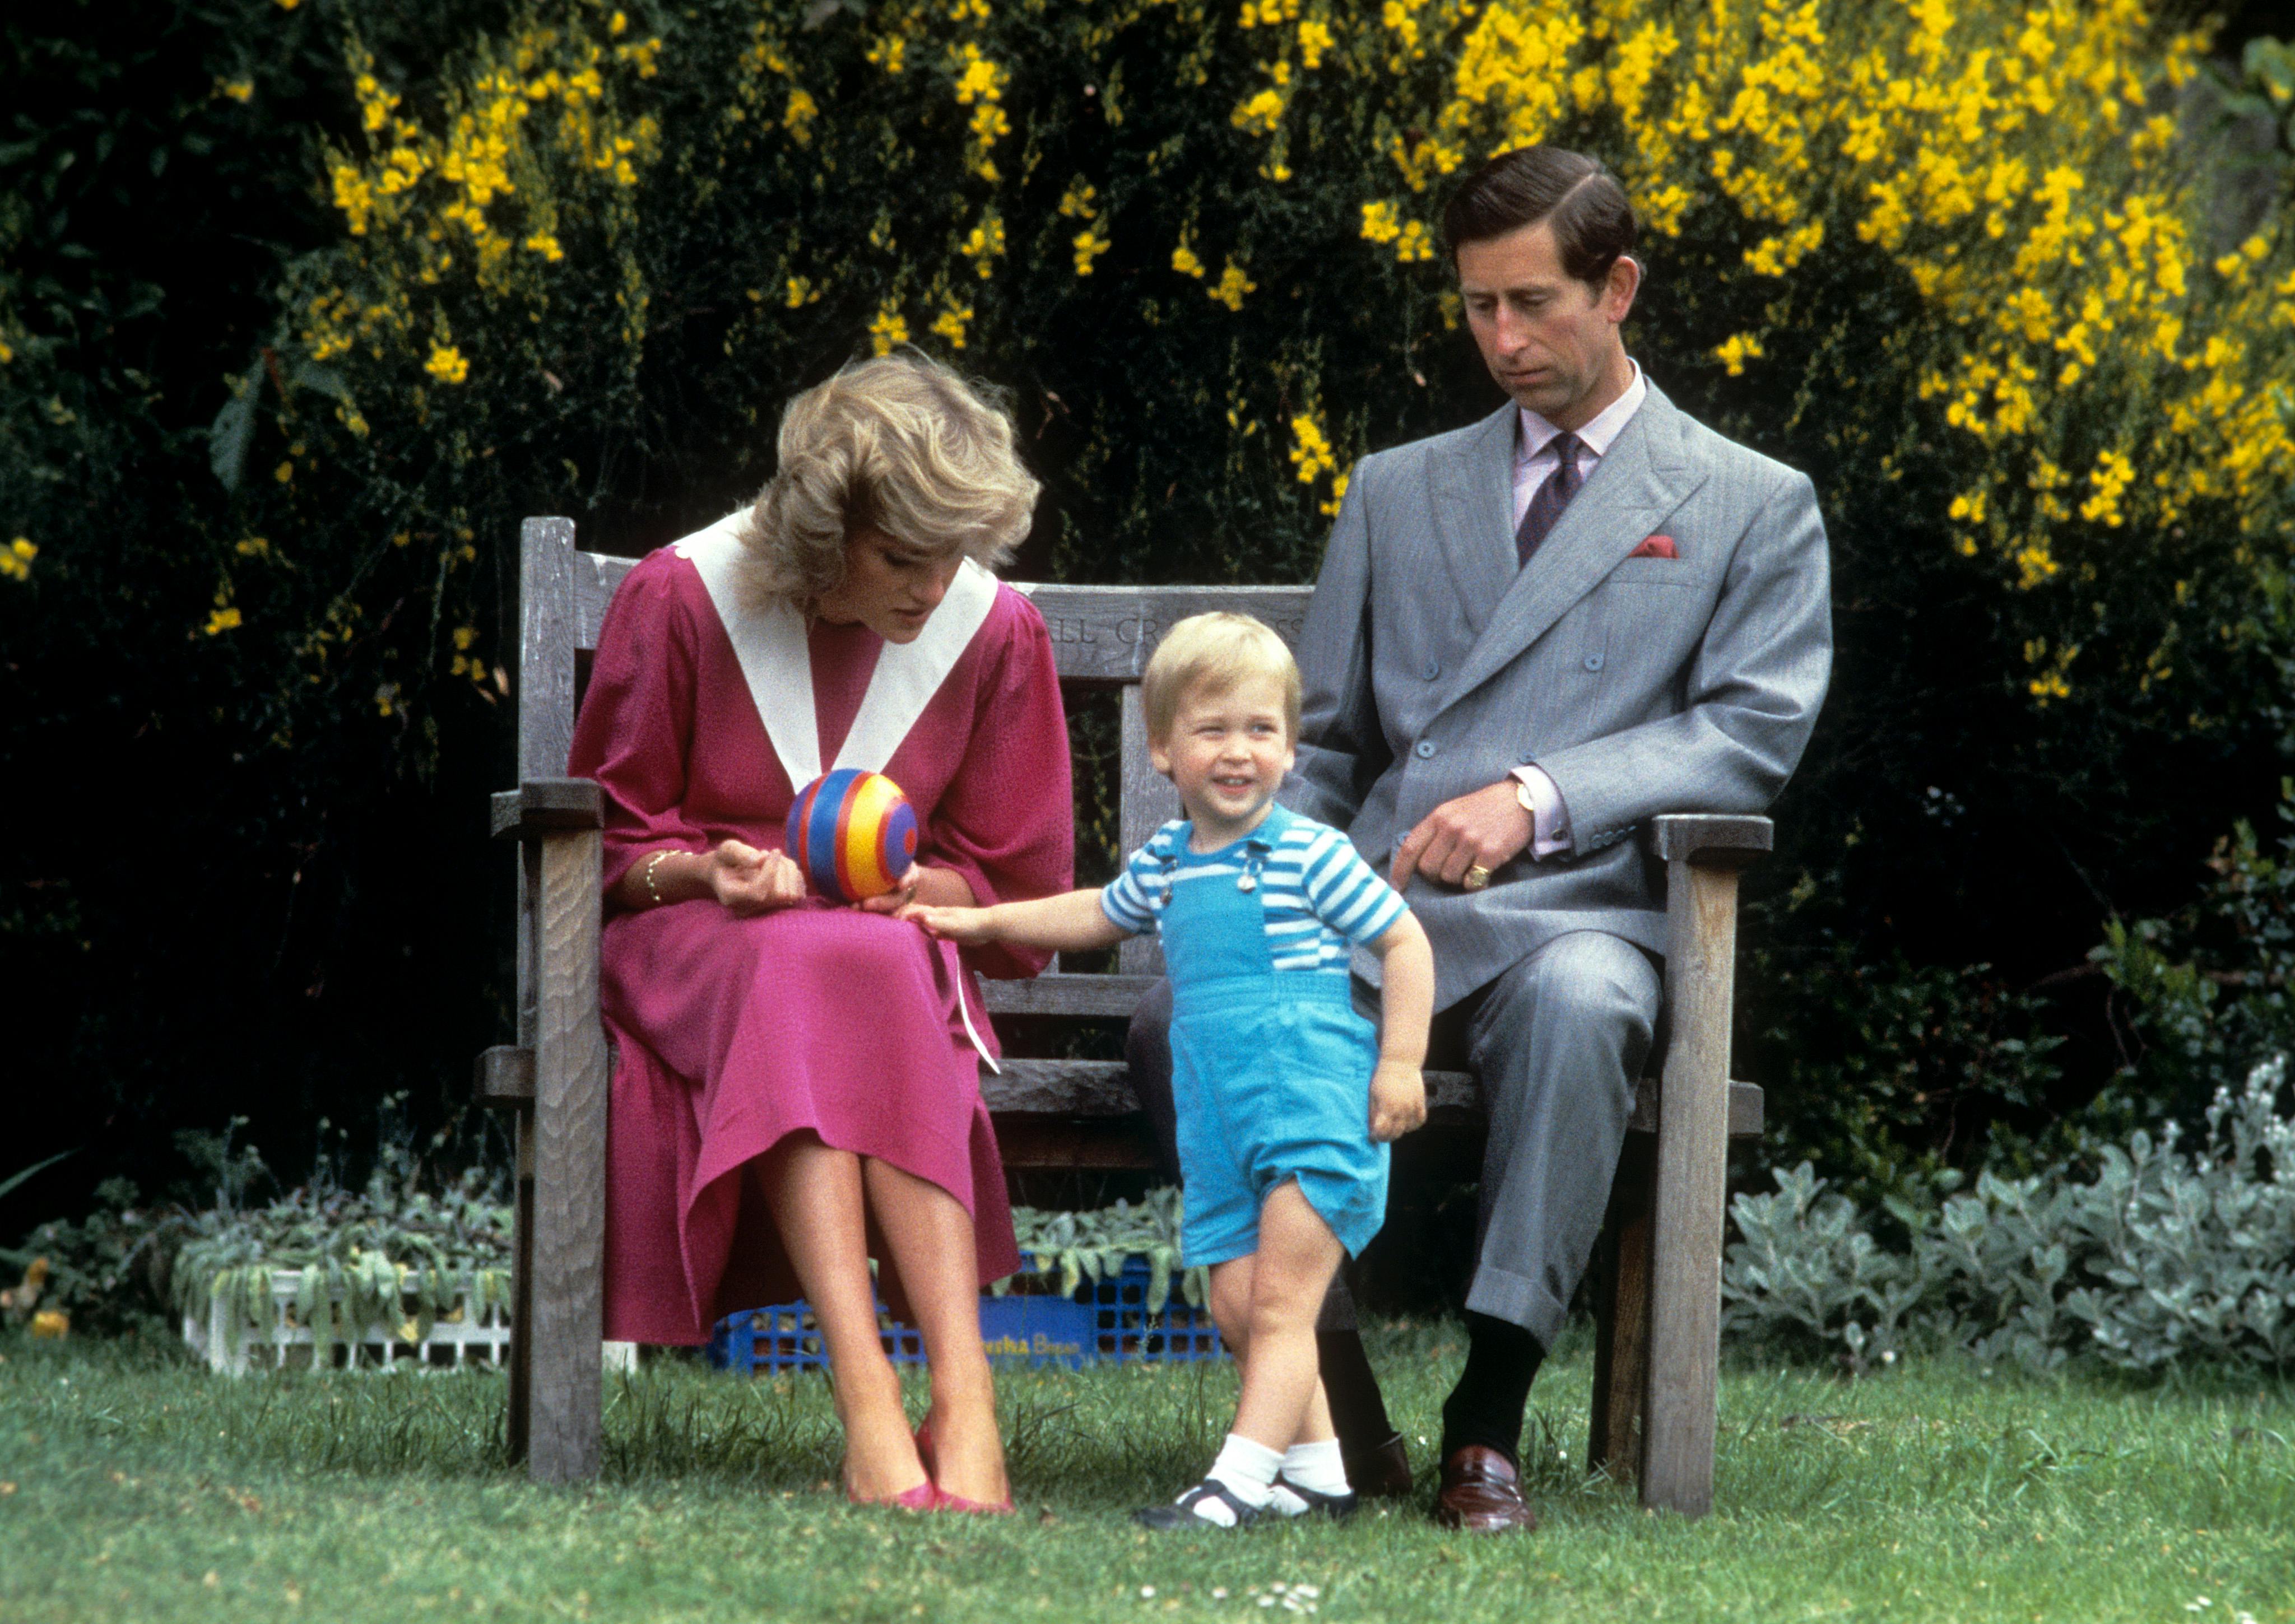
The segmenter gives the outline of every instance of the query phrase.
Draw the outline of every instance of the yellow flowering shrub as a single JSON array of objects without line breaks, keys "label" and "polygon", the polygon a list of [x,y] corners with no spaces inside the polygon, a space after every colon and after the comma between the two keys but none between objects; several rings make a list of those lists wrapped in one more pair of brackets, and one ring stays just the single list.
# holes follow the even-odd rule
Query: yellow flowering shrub
[{"label": "yellow flowering shrub", "polygon": [[[1442,205],[1466,168],[1510,144],[1547,140],[1601,153],[1623,179],[1645,224],[1646,282],[1627,339],[1653,381],[1706,422],[1812,475],[1834,541],[1841,667],[1779,869],[1881,931],[1951,906],[2086,915],[2095,875],[2156,871],[2185,820],[2213,832],[2241,751],[2284,727],[2263,702],[2295,637],[2285,567],[2295,518],[2295,238],[2283,184],[2225,207],[2208,41],[2129,0],[1397,0],[1344,9],[1316,0],[892,0],[862,16],[773,0],[604,9],[555,0],[474,45],[434,83],[403,83],[348,42],[355,113],[322,181],[340,234],[290,282],[293,363],[279,433],[308,440],[290,484],[242,497],[251,507],[368,515],[403,587],[477,643],[429,638],[429,681],[498,690],[501,559],[526,512],[570,511],[599,545],[657,546],[755,493],[786,397],[850,358],[919,343],[1005,387],[1048,502],[1021,571],[1098,579],[1306,579],[1362,453],[1474,420],[1499,404],[1472,348],[1439,236]],[[428,690],[404,667],[363,686],[393,720],[421,715]],[[2037,877],[2027,830],[2071,829],[2072,861]],[[314,608],[298,649],[307,675],[338,658]],[[1947,844],[1930,820],[1948,791],[1965,812]],[[293,525],[258,510],[246,527],[284,537]],[[2030,951],[2059,964],[2086,936]]]},{"label": "yellow flowering shrub", "polygon": [[[149,899],[104,878],[103,851],[154,837],[134,796],[41,856],[72,885],[1,887],[0,911],[34,921],[43,1000],[118,983],[184,989],[150,1031],[67,1015],[32,1067],[143,1093],[151,1053],[197,1052],[210,1024],[243,1044],[305,1042],[271,1000],[287,995],[347,1036],[326,1064],[420,1075],[393,933],[464,956],[439,983],[482,987],[501,940],[468,810],[501,779],[501,704],[514,689],[517,520],[570,513],[587,544],[633,553],[712,519],[757,489],[787,396],[852,357],[918,343],[1003,386],[1047,498],[1018,573],[1079,579],[1304,580],[1364,453],[1472,421],[1499,404],[1473,351],[1439,239],[1440,208],[1465,168],[1509,142],[1545,138],[1603,154],[1636,198],[1650,277],[1627,338],[1654,382],[1704,420],[1814,477],[1833,535],[1840,659],[1821,731],[1785,804],[1757,920],[1772,942],[1842,943],[1858,974],[1895,951],[2028,981],[2081,961],[2098,910],[2175,893],[2234,808],[2258,815],[2295,738],[2295,595],[2288,585],[2295,259],[2287,196],[2295,73],[2242,69],[2169,14],[2117,0],[930,0],[823,7],[809,0],[532,0],[501,9],[227,0],[183,12],[149,59],[167,94],[106,77],[107,52],[144,13],[50,8],[70,69],[23,86],[4,192],[55,203],[0,212],[0,629],[12,649],[7,751],[29,781],[72,779],[91,737],[134,773],[216,783],[159,836],[200,853],[170,969],[143,963]],[[226,996],[182,966],[276,963],[275,988]],[[491,1014],[441,1018],[439,1074],[457,1071]],[[1790,1050],[1812,1029],[1767,1005],[1754,976],[1746,1008]],[[278,1047],[232,1076],[300,1078],[310,1057]],[[353,900],[417,895],[427,911],[377,925]],[[387,1016],[342,1016],[364,986]],[[328,943],[375,943],[354,971]]]}]

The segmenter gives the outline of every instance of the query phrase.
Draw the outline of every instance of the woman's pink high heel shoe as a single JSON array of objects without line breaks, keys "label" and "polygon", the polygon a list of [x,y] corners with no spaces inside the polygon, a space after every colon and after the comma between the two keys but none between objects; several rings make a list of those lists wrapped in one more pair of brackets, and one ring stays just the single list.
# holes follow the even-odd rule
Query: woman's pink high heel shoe
[{"label": "woman's pink high heel shoe", "polygon": [[928,1422],[919,1422],[913,1436],[919,1457],[929,1476],[935,1480],[932,1485],[936,1496],[934,1508],[975,1514],[999,1515],[1015,1514],[1016,1507],[1011,1499],[992,1504],[975,1501],[937,1488],[935,1451]]},{"label": "woman's pink high heel shoe", "polygon": [[941,1508],[944,1498],[929,1477],[926,1481],[894,1497],[878,1500],[863,1499],[847,1489],[848,1503],[857,1506],[886,1506],[914,1513]]}]

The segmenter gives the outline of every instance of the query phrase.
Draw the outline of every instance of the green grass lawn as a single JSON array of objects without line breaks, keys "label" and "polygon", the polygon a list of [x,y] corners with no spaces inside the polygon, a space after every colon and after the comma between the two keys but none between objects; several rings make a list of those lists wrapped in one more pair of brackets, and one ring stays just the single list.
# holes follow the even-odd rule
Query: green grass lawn
[{"label": "green grass lawn", "polygon": [[[1696,1523],[1641,1512],[1628,1493],[1580,1473],[1590,1357],[1570,1341],[1537,1386],[1531,1472],[1545,1527],[1527,1539],[1479,1540],[1436,1531],[1416,1505],[1329,1524],[1153,1538],[1128,1523],[1131,1507],[1175,1492],[1205,1464],[1234,1400],[1229,1369],[1006,1372],[1000,1386],[1023,1515],[1000,1521],[848,1509],[829,1489],[837,1449],[824,1383],[816,1377],[743,1383],[678,1361],[609,1385],[604,1478],[576,1492],[535,1489],[497,1460],[502,1384],[488,1375],[230,1378],[102,1346],[0,1342],[0,1620],[48,1620],[586,1619],[1250,1619],[1311,1612],[1323,1620],[1605,1619],[2052,1620],[2295,1621],[2295,1391],[2200,1382],[2140,1389],[2092,1377],[2042,1383],[1932,1359],[1856,1383],[1806,1371],[1736,1367],[1724,1375],[1716,1514]],[[1419,1460],[1463,1351],[1456,1325],[1396,1326],[1375,1334],[1373,1351]]]}]

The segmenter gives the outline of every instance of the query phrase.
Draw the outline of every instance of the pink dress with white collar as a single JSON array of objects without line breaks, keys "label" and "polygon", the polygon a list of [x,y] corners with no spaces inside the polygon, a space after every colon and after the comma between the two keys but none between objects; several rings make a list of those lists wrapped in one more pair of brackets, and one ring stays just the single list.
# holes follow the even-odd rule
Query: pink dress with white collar
[{"label": "pink dress with white collar", "polygon": [[[997,1050],[972,973],[1032,976],[1044,958],[1005,948],[956,952],[909,924],[812,899],[798,908],[738,919],[712,900],[608,914],[602,936],[602,1008],[616,1056],[609,1130],[605,1335],[613,1340],[696,1344],[723,1314],[796,1295],[795,1279],[756,1184],[755,1160],[793,1131],[889,1163],[949,1190],[974,1214],[981,1283],[1018,1267],[998,1148],[978,1089],[979,1057]],[[723,525],[641,559],[622,583],[605,619],[568,768],[605,788],[606,887],[658,849],[702,851],[728,837],[777,850],[796,788],[844,751],[875,749],[918,812],[920,861],[961,872],[982,903],[1068,889],[1073,866],[1068,745],[1052,649],[1040,616],[1023,596],[969,568],[927,628],[941,628],[939,656],[887,643],[862,627],[788,622],[778,643],[724,591]],[[880,1259],[880,1282],[896,1304],[901,1292],[889,1259]]]}]

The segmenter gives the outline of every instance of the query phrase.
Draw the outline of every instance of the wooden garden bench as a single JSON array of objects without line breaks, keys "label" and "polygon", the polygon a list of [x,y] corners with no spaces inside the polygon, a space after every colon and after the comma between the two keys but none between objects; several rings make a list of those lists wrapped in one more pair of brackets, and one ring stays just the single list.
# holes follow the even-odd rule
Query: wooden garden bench
[{"label": "wooden garden bench", "polygon": [[[515,1111],[519,1193],[508,1442],[538,1481],[584,1480],[597,1472],[601,1400],[602,1264],[608,1059],[598,1008],[602,845],[599,787],[565,776],[580,684],[608,601],[633,560],[576,551],[571,520],[532,518],[522,527],[521,657],[516,693],[520,786],[492,796],[493,833],[519,842],[518,1043],[486,1050],[477,1067],[479,1100]],[[1589,1459],[1619,1481],[1637,1480],[1644,1504],[1700,1515],[1711,1506],[1727,1139],[1760,1133],[1761,1091],[1729,1078],[1737,870],[1771,845],[1768,820],[1738,816],[1658,817],[1647,835],[1670,875],[1665,995],[1670,1035],[1662,1076],[1641,1082],[1597,1259],[1597,1345]],[[1120,836],[1130,851],[1178,810],[1173,788],[1150,767],[1137,681],[1162,630],[1185,616],[1215,608],[1252,612],[1295,643],[1311,593],[1303,587],[1112,587],[1022,584],[1049,627],[1064,684],[1121,690]],[[981,1081],[1009,1167],[1150,1165],[1121,1061],[1012,1058]],[[1160,951],[1151,939],[1123,943],[1114,975],[1049,971],[1033,981],[988,981],[989,1009],[1008,1016],[1123,1021],[1160,972]],[[1477,1086],[1469,1073],[1429,1072],[1430,1123],[1471,1127],[1482,1118]]]}]

